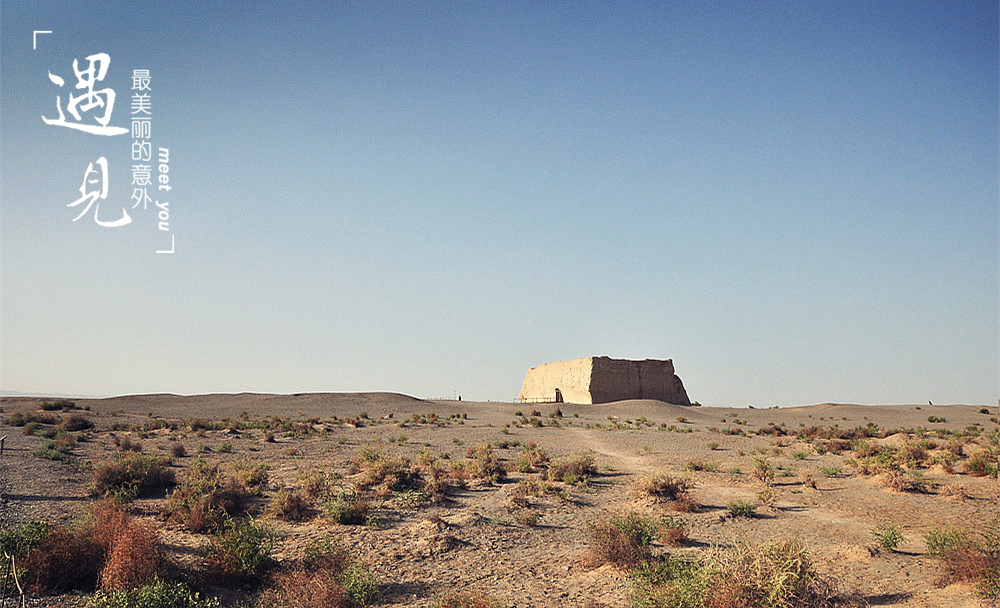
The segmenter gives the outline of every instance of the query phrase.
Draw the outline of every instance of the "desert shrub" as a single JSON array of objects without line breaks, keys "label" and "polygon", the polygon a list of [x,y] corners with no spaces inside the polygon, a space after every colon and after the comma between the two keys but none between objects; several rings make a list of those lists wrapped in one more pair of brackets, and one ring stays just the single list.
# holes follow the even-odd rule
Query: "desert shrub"
[{"label": "desert shrub", "polygon": [[978,593],[983,597],[995,600],[1000,599],[1000,515],[998,515],[976,539],[969,537],[964,531],[950,527],[934,528],[924,535],[928,554],[941,559],[942,572],[934,582],[939,585],[946,585],[955,582],[968,582],[976,585]]},{"label": "desert shrub", "polygon": [[529,527],[533,527],[537,525],[543,517],[542,513],[532,509],[522,512],[517,515],[517,522],[521,525]]},{"label": "desert shrub", "polygon": [[274,576],[257,604],[258,608],[347,608],[351,606],[346,591],[335,575],[324,571],[313,571],[298,568],[278,573]]},{"label": "desert shrub", "polygon": [[906,441],[900,448],[897,453],[897,459],[908,467],[915,468],[923,466],[928,457],[926,448],[921,443],[917,443],[910,441]]},{"label": "desert shrub", "polygon": [[288,570],[275,574],[258,604],[261,608],[343,608],[368,605],[378,593],[378,581],[367,567],[362,562],[352,559],[329,538],[311,542],[305,549],[305,559]]},{"label": "desert shrub", "polygon": [[123,490],[141,493],[171,486],[174,482],[173,472],[167,468],[170,462],[163,458],[130,452],[118,452],[111,459],[94,464],[90,489],[91,494],[97,496],[107,496]]},{"label": "desert shrub", "polygon": [[59,418],[52,414],[46,413],[42,414],[30,412],[15,412],[4,420],[4,423],[10,426],[25,426],[29,424],[40,425],[55,425],[59,423]]},{"label": "desert shrub", "polygon": [[391,457],[382,452],[366,448],[362,448],[355,456],[349,469],[349,473],[360,473],[359,477],[355,482],[356,487],[363,490],[376,486],[381,486],[384,492],[395,491],[407,488],[419,487],[420,483],[419,475],[411,471],[409,459],[401,457]]},{"label": "desert shrub", "polygon": [[179,458],[185,457],[187,455],[187,451],[185,447],[182,443],[177,442],[170,446],[170,453],[172,457]]},{"label": "desert shrub", "polygon": [[4,551],[20,557],[19,564],[25,584],[35,593],[60,593],[73,590],[93,590],[99,582],[103,590],[131,589],[147,583],[159,572],[162,563],[160,546],[154,533],[138,523],[126,512],[116,508],[111,502],[104,501],[93,504],[86,517],[73,527],[52,527],[39,521],[6,531],[0,537]]},{"label": "desert shrub", "polygon": [[706,607],[717,608],[736,606],[759,607],[798,607],[827,606],[832,604],[835,596],[830,587],[819,578],[803,544],[793,541],[753,544],[740,543],[728,550],[715,550],[709,559],[709,566],[712,576],[706,595]]},{"label": "desert shrub", "polygon": [[130,591],[120,591],[109,593],[98,591],[92,598],[88,608],[220,608],[221,604],[217,598],[202,597],[198,592],[194,592],[186,584],[179,582],[170,583],[158,578],[152,582],[140,588]]},{"label": "desert shrub", "polygon": [[699,506],[697,501],[692,497],[690,493],[684,493],[670,503],[669,508],[674,511],[681,512],[693,512],[697,510]]},{"label": "desert shrub", "polygon": [[288,521],[302,521],[309,518],[312,514],[311,501],[303,490],[299,490],[295,491],[282,487],[272,498],[268,506],[268,512],[278,518]]},{"label": "desert shrub", "polygon": [[317,469],[313,469],[302,476],[300,480],[303,485],[303,490],[307,496],[314,499],[318,498],[328,492],[331,488],[333,482],[337,479],[337,475],[330,475],[325,471]]},{"label": "desert shrub", "polygon": [[648,543],[644,544],[638,539],[609,522],[600,522],[590,527],[590,561],[595,565],[600,565],[608,563],[621,567],[633,567],[649,559],[651,554]]},{"label": "desert shrub", "polygon": [[757,492],[756,496],[757,502],[757,506],[762,507],[773,507],[776,501],[777,494],[773,486],[769,484],[764,484]]},{"label": "desert shrub", "polygon": [[107,501],[92,504],[85,524],[93,541],[104,549],[104,559],[99,575],[99,587],[106,592],[135,589],[150,583],[162,570],[164,562],[162,549],[155,533],[135,520],[128,512]]},{"label": "desert shrub", "polygon": [[739,500],[729,503],[727,506],[727,512],[732,517],[742,517],[751,518],[755,517],[756,511],[756,506],[753,502],[745,500]]},{"label": "desert shrub", "polygon": [[633,485],[633,494],[638,497],[650,496],[657,500],[674,501],[686,495],[692,484],[689,480],[662,473],[643,477]]},{"label": "desert shrub", "polygon": [[829,466],[823,466],[819,467],[819,471],[824,477],[829,478],[837,478],[842,476],[843,472],[842,468],[838,465],[831,465]]},{"label": "desert shrub", "polygon": [[19,567],[23,568],[22,582],[33,594],[62,593],[74,590],[93,590],[96,585],[105,549],[95,542],[93,538],[84,531],[74,530],[60,527],[53,530],[18,563]]},{"label": "desert shrub", "polygon": [[597,474],[594,453],[586,453],[555,460],[550,465],[547,473],[549,480],[575,484],[586,483],[589,479]]},{"label": "desert shrub", "polygon": [[366,522],[371,505],[369,501],[362,498],[355,492],[344,492],[328,495],[321,503],[321,509],[324,517],[345,525],[359,525]]},{"label": "desert shrub", "polygon": [[91,428],[95,425],[91,420],[84,416],[75,414],[69,416],[63,420],[59,427],[68,432],[75,432]]},{"label": "desert shrub", "polygon": [[801,471],[799,475],[799,480],[803,487],[813,489],[817,489],[815,476],[812,472],[808,471]]},{"label": "desert shrub", "polygon": [[900,492],[921,493],[929,493],[935,485],[934,482],[924,479],[918,472],[912,471],[905,472],[898,468],[889,468],[881,476],[881,482],[883,486],[889,489]]},{"label": "desert shrub", "polygon": [[645,608],[703,608],[710,579],[710,570],[695,561],[666,554],[640,565],[631,575],[635,593],[635,606]]},{"label": "desert shrub", "polygon": [[636,606],[655,608],[822,608],[853,603],[833,593],[833,586],[818,576],[803,545],[797,542],[785,541],[755,545],[740,543],[729,549],[714,549],[699,562],[665,555],[645,564],[634,572],[632,577],[636,590]]},{"label": "desert shrub", "polygon": [[198,458],[194,463],[187,468],[181,482],[173,491],[162,508],[163,513],[172,521],[179,523],[192,532],[204,532],[219,529],[227,516],[234,516],[245,510],[247,500],[255,494],[254,490],[231,474],[224,474],[218,466]]},{"label": "desert shrub", "polygon": [[520,471],[525,472],[544,467],[548,465],[549,459],[545,450],[541,448],[534,442],[531,442],[522,448],[516,463],[516,468]]},{"label": "desert shrub", "polygon": [[764,483],[769,483],[773,481],[774,475],[774,471],[772,466],[766,457],[758,455],[752,459],[752,463],[753,467],[752,472],[752,476],[756,479]]},{"label": "desert shrub", "polygon": [[473,477],[492,484],[498,483],[506,478],[506,470],[498,457],[491,447],[487,443],[474,448],[470,448],[467,452],[467,456],[470,460],[468,470]]},{"label": "desert shrub", "polygon": [[129,435],[118,436],[116,435],[112,435],[112,440],[116,447],[121,452],[141,452],[143,448],[141,442],[133,438]]},{"label": "desert shrub", "polygon": [[248,579],[258,574],[268,562],[275,543],[275,534],[269,526],[258,523],[250,518],[241,518],[233,520],[228,520],[225,528],[214,535],[207,549],[207,558],[210,569],[223,577]]},{"label": "desert shrub", "polygon": [[504,605],[498,600],[489,595],[482,592],[449,592],[437,598],[436,608],[500,608]]},{"label": "desert shrub", "polygon": [[268,473],[268,464],[264,462],[252,460],[248,458],[243,458],[233,461],[230,465],[230,475],[235,482],[244,489],[245,492],[260,496],[266,490],[269,478]]},{"label": "desert shrub", "polygon": [[997,477],[997,470],[996,456],[992,455],[988,450],[981,450],[972,454],[964,463],[964,469],[967,474],[978,477],[987,476]]},{"label": "desert shrub", "polygon": [[886,521],[885,521],[872,528],[871,532],[873,539],[877,541],[883,547],[888,550],[893,551],[904,538],[899,527]]},{"label": "desert shrub", "polygon": [[941,558],[945,557],[948,553],[958,549],[967,548],[972,546],[972,542],[964,531],[953,527],[946,526],[933,528],[923,535],[924,536],[927,552],[930,556]]},{"label": "desert shrub", "polygon": [[72,435],[63,435],[60,439],[47,441],[39,448],[34,452],[34,456],[41,458],[57,461],[63,461],[69,459],[72,448],[75,442]]}]

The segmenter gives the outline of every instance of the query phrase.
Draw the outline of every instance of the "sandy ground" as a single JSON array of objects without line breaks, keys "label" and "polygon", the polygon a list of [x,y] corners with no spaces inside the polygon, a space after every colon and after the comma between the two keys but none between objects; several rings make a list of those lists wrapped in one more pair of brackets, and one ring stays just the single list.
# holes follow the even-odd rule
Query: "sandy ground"
[{"label": "sandy ground", "polygon": [[[114,453],[113,436],[138,438],[146,453],[165,454],[176,440],[184,444],[190,456],[173,461],[179,476],[196,455],[221,462],[248,457],[269,463],[271,485],[296,486],[304,472],[319,470],[346,474],[351,458],[364,446],[415,459],[422,452],[460,460],[469,446],[506,441],[512,447],[496,449],[504,462],[515,462],[521,446],[534,441],[553,457],[594,451],[600,474],[587,485],[568,487],[569,499],[535,498],[531,504],[542,516],[537,526],[517,525],[510,490],[530,473],[513,472],[497,486],[474,485],[456,491],[446,504],[410,507],[387,504],[376,511],[379,527],[343,526],[318,517],[303,523],[272,521],[282,537],[275,556],[279,563],[299,556],[307,541],[329,534],[371,566],[383,584],[378,606],[433,606],[437,595],[454,590],[483,590],[513,606],[629,606],[632,595],[628,574],[608,565],[593,568],[587,559],[589,524],[632,510],[652,515],[666,512],[664,505],[633,496],[630,484],[644,475],[661,471],[690,477],[700,509],[683,515],[691,541],[675,551],[694,555],[716,545],[728,546],[740,540],[799,539],[807,545],[821,572],[865,596],[872,606],[925,607],[986,607],[968,584],[934,586],[940,563],[925,554],[922,533],[943,523],[977,531],[998,514],[1000,485],[996,479],[947,472],[938,465],[923,472],[938,487],[927,494],[898,493],[882,487],[875,478],[858,475],[849,450],[837,455],[791,437],[727,435],[723,430],[737,427],[748,433],[775,423],[793,432],[812,426],[848,429],[873,423],[888,429],[962,429],[978,423],[986,434],[995,429],[996,406],[984,415],[980,406],[865,406],[828,404],[794,408],[758,410],[674,406],[652,401],[630,401],[601,405],[560,404],[559,426],[548,426],[557,405],[428,401],[391,393],[274,395],[247,394],[190,396],[149,395],[75,401],[97,425],[73,451],[77,465],[42,459],[32,454],[45,439],[24,435],[21,428],[0,425],[0,436],[7,435],[2,460],[3,526],[37,519],[65,523],[78,515],[87,499],[88,469],[78,463],[95,462]],[[295,436],[279,433],[268,443],[262,430],[155,430],[143,437],[126,429],[155,419],[259,419],[276,416],[297,420],[315,419],[315,433]],[[751,519],[722,517],[728,504],[739,499],[754,500],[761,484],[750,476],[754,451],[766,453],[772,464],[788,470],[775,478],[776,503]],[[176,559],[196,564],[205,538],[163,521],[158,513],[163,497],[136,500],[134,511],[153,524]],[[876,549],[870,530],[885,519],[902,526],[905,538],[896,552]],[[2,414],[36,410],[43,398],[2,398]],[[80,597],[36,599],[36,605],[79,606]],[[404,423],[413,416],[435,413],[441,425]],[[535,409],[547,426],[517,425]],[[352,419],[364,413],[363,426],[333,424],[330,418]],[[960,486],[968,498],[959,501],[945,495],[948,486]],[[704,462],[716,471],[684,471],[691,460]],[[815,490],[799,482],[803,471],[815,474]],[[828,478],[819,471],[838,467],[842,474]],[[906,435],[893,435],[879,442],[903,442]],[[945,418],[945,423],[928,423],[928,417]],[[232,451],[218,451],[225,442]]]}]

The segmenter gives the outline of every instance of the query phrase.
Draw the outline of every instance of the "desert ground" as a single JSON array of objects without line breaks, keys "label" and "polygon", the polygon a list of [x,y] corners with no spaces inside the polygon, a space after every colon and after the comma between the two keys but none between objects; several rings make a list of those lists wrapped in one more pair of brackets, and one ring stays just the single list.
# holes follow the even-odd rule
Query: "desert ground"
[{"label": "desert ground", "polygon": [[[373,606],[597,606],[671,605],[642,599],[635,566],[603,556],[596,531],[628,516],[684,530],[680,538],[656,533],[640,548],[649,555],[699,559],[728,548],[789,540],[802,543],[815,574],[855,605],[906,607],[973,607],[998,605],[971,580],[947,575],[947,562],[930,552],[926,535],[951,530],[979,540],[998,516],[1000,489],[997,477],[998,407],[918,405],[865,406],[829,404],[777,409],[740,409],[674,406],[650,400],[591,405],[425,400],[392,393],[302,394],[149,395],[73,400],[10,397],[0,400],[0,436],[6,437],[0,462],[0,532],[10,535],[34,520],[72,529],[101,498],[154,537],[163,554],[157,571],[229,606],[314,605],[287,595],[294,578],[280,578],[300,565],[314,542],[327,538],[370,574],[374,590],[362,599]],[[228,575],[209,548],[232,521],[246,518],[273,531],[274,547],[250,576]],[[88,606],[96,587],[128,588],[108,573],[73,590],[36,578],[42,562],[25,549],[18,558],[29,606]],[[163,466],[162,483],[130,485],[109,477],[110,465],[139,454]],[[219,490],[232,495],[196,513],[197,489],[188,482],[214,465]],[[657,477],[680,483],[680,493],[657,491]],[[900,537],[882,544],[889,530]]]}]

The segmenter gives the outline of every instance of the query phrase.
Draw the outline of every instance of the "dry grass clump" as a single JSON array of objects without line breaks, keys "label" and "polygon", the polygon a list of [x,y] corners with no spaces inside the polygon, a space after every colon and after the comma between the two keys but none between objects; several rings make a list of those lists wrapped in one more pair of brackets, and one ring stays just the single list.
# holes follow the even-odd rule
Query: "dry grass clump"
[{"label": "dry grass clump", "polygon": [[267,511],[273,516],[286,521],[303,521],[311,518],[314,514],[313,504],[312,500],[304,490],[293,490],[283,487],[274,494],[269,503]]},{"label": "dry grass clump", "polygon": [[667,545],[678,546],[688,540],[683,520],[667,514],[659,518],[652,518],[632,512],[619,517],[593,524],[590,528],[590,548],[589,561],[594,565],[610,563],[620,567],[633,567],[652,558],[650,544],[655,540]]},{"label": "dry grass clump", "polygon": [[935,584],[942,586],[957,582],[968,582],[976,585],[978,593],[985,598],[1000,601],[1000,515],[998,515],[977,538],[972,538],[962,530],[949,527],[935,528],[927,532],[924,536],[928,554],[941,560],[942,570],[941,575],[935,580]]},{"label": "dry grass clump", "polygon": [[547,472],[548,479],[573,484],[579,484],[586,483],[589,479],[597,474],[594,453],[585,453],[558,459],[551,463]]},{"label": "dry grass clump", "polygon": [[348,492],[332,493],[327,495],[321,502],[321,509],[324,517],[344,525],[360,525],[367,522],[372,505],[370,501],[362,497],[355,491],[346,491]]},{"label": "dry grass clump", "polygon": [[700,562],[664,555],[643,565],[632,574],[637,596],[636,605],[653,608],[822,608],[837,606],[863,606],[863,600],[836,595],[832,584],[818,576],[803,544],[792,541],[755,544],[740,543],[729,549],[714,549]]},{"label": "dry grass clump", "polygon": [[692,484],[689,480],[680,477],[676,477],[663,473],[642,477],[634,483],[632,489],[633,495],[637,497],[651,497],[658,501],[675,501],[687,496]]},{"label": "dry grass clump", "polygon": [[997,456],[984,448],[972,454],[964,463],[964,471],[971,476],[980,477],[986,476],[997,477],[998,473]]},{"label": "dry grass clump", "polygon": [[899,492],[918,493],[930,493],[936,485],[934,482],[923,478],[919,473],[912,471],[904,471],[898,468],[890,468],[880,475],[880,481],[883,486],[891,490]]},{"label": "dry grass clump", "polygon": [[179,523],[192,532],[203,532],[221,529],[226,517],[237,515],[247,509],[249,498],[259,495],[266,483],[266,463],[253,464],[248,462],[235,463],[231,472],[223,472],[218,465],[198,459],[186,469],[182,482],[169,496],[161,511],[172,521]]},{"label": "dry grass clump", "polygon": [[131,452],[118,452],[111,459],[96,463],[93,468],[90,489],[91,494],[97,496],[113,495],[122,491],[138,494],[149,490],[168,487],[174,483],[174,474],[168,467],[169,463],[168,459]]},{"label": "dry grass clump", "polygon": [[488,444],[483,444],[467,450],[466,457],[470,460],[467,464],[466,469],[473,478],[478,479],[490,484],[496,484],[502,481],[506,478],[507,472],[493,448]]},{"label": "dry grass clump", "polygon": [[411,487],[417,485],[419,476],[410,470],[410,462],[407,458],[390,456],[380,451],[369,448],[361,448],[354,457],[348,470],[348,474],[359,475],[354,484],[359,490],[363,490],[380,486],[382,494],[388,495],[389,491]]},{"label": "dry grass clump", "polygon": [[259,608],[355,608],[369,605],[378,592],[378,582],[364,564],[349,557],[346,552],[327,539],[312,542],[306,549],[306,557],[289,568],[273,575],[258,603]]},{"label": "dry grass clump", "polygon": [[544,468],[548,466],[549,460],[547,453],[544,449],[539,447],[535,442],[531,442],[522,448],[516,461],[515,466],[520,472],[528,472]]}]

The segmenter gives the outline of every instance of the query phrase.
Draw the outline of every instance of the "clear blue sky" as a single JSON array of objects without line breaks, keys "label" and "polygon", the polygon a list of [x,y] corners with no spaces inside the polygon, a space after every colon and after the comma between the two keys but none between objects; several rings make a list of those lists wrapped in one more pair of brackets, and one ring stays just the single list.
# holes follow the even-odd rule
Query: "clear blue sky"
[{"label": "clear blue sky", "polygon": [[[998,395],[998,18],[996,2],[578,3],[335,3],[3,2],[2,26],[2,391],[97,395],[150,392],[393,390],[416,395],[510,400],[532,364],[601,354],[633,358],[672,358],[692,398],[708,405],[788,405],[829,401],[870,403],[996,403]],[[152,209],[131,209],[130,136],[104,137],[44,124],[75,82],[71,62],[102,51],[112,58],[104,83],[118,93],[110,124],[128,127],[132,69],[151,70],[152,146],[170,148],[170,190],[156,197],[169,203],[176,254],[155,254],[167,244]],[[121,228],[104,228],[65,205],[77,199],[87,163],[108,160],[110,179],[101,219],[116,219],[127,205],[134,222]],[[49,81],[49,71],[67,80],[62,90]]]}]

